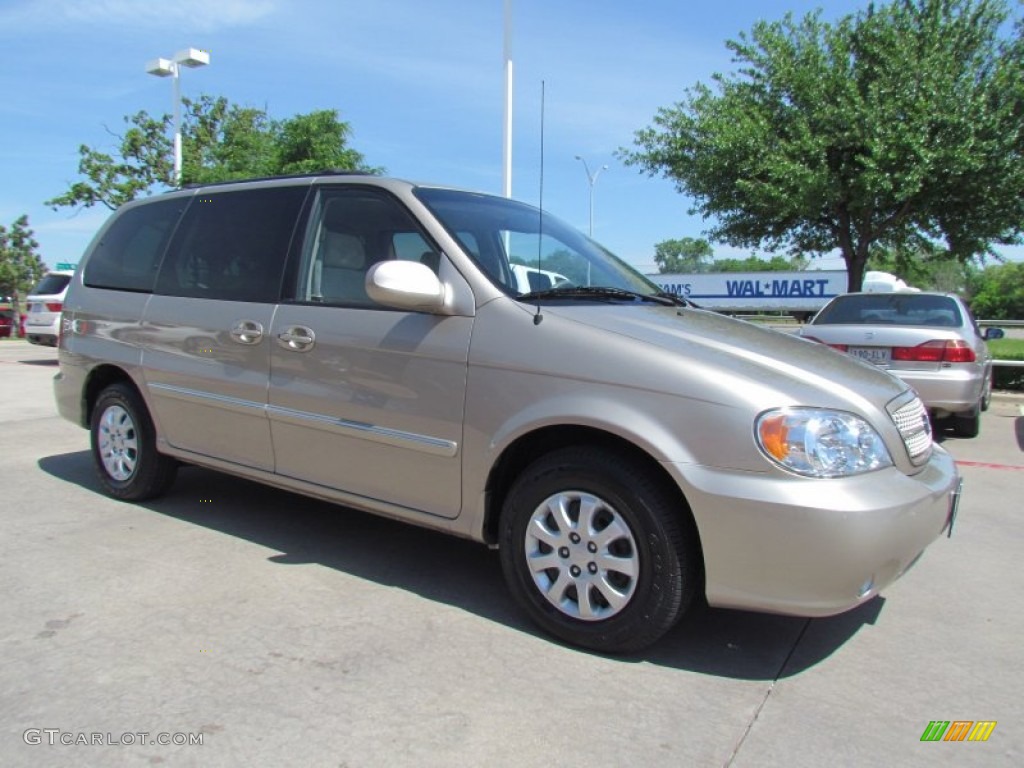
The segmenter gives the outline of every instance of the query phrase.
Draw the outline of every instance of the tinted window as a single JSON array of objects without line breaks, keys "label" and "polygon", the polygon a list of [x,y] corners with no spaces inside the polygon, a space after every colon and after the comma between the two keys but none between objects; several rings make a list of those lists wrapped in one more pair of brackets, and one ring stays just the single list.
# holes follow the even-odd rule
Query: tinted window
[{"label": "tinted window", "polygon": [[419,262],[438,272],[440,254],[419,229],[415,219],[395,200],[388,195],[374,190],[362,189],[333,190],[325,189],[320,194],[315,205],[304,250],[300,282],[296,296],[300,301],[355,306],[375,306],[365,291],[366,273],[374,263],[387,260],[399,259]]},{"label": "tinted window", "polygon": [[402,260],[415,261],[420,261],[424,253],[434,250],[422,235],[417,232],[396,232],[392,238],[392,250],[395,258]]},{"label": "tinted window", "polygon": [[963,323],[963,318],[957,302],[950,297],[925,294],[903,293],[864,293],[837,298],[827,306],[815,317],[813,324],[902,325],[937,327],[960,327]]},{"label": "tinted window", "polygon": [[305,187],[287,186],[214,193],[195,197],[178,228],[160,271],[156,291],[165,295],[258,302],[273,302],[279,300],[281,278],[297,217],[307,191]]},{"label": "tinted window", "polygon": [[62,274],[49,274],[44,276],[38,285],[31,291],[31,295],[56,295],[63,292],[71,280],[71,276]]},{"label": "tinted window", "polygon": [[161,257],[177,222],[187,202],[186,198],[176,198],[133,207],[120,213],[93,249],[84,268],[83,280],[86,285],[95,287],[146,292],[152,292]]}]

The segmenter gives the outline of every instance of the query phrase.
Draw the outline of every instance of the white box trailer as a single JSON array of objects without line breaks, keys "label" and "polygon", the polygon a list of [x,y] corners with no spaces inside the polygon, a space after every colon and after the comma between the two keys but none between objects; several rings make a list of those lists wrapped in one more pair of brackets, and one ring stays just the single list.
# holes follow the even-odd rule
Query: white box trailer
[{"label": "white box trailer", "polygon": [[681,274],[647,274],[649,278],[667,292],[687,298],[703,308],[732,313],[782,312],[805,318],[813,314],[832,298],[847,292],[847,274],[845,270],[816,270],[785,272],[737,272]]}]

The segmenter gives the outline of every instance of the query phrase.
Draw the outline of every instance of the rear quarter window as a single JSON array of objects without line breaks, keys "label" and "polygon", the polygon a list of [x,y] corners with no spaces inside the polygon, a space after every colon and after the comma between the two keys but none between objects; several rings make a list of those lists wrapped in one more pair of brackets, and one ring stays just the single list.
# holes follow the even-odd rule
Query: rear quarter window
[{"label": "rear quarter window", "polygon": [[87,259],[83,273],[83,284],[93,287],[142,292],[151,292],[154,288],[158,268],[167,244],[187,202],[187,198],[177,198],[142,205],[124,210],[108,228]]}]

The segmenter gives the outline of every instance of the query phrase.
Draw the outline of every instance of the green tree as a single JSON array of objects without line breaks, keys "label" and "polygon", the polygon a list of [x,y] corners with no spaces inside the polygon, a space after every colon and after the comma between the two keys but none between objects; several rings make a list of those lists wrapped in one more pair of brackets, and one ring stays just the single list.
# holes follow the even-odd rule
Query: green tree
[{"label": "green tree", "polygon": [[16,219],[10,229],[0,225],[0,296],[12,296],[12,306],[15,328],[18,327],[21,297],[29,292],[48,270],[36,251],[38,245],[29,226],[27,214]]},{"label": "green tree", "polygon": [[[196,100],[183,99],[182,152],[182,184],[206,184],[240,178],[260,177],[273,175],[276,168],[275,155],[275,126],[264,110],[231,104],[226,98],[203,95]],[[170,186],[171,180],[169,175],[165,183]]]},{"label": "green tree", "polygon": [[119,136],[118,158],[85,145],[80,145],[78,172],[84,179],[70,184],[68,190],[44,203],[56,209],[63,206],[88,207],[101,204],[113,210],[157,184],[170,184],[173,165],[173,146],[168,136],[169,116],[153,119],[144,111],[125,117],[124,122],[129,126],[124,135]]},{"label": "green tree", "polygon": [[543,269],[563,275],[577,285],[589,285],[588,272],[589,263],[581,256],[563,248],[554,251],[544,256],[541,265]]},{"label": "green tree", "polygon": [[922,243],[913,248],[893,249],[880,247],[873,249],[865,269],[886,272],[898,276],[911,286],[924,290],[933,290],[965,294],[969,289],[969,276],[978,269],[974,261],[961,261],[951,258],[949,253],[933,243]]},{"label": "green tree", "polygon": [[680,239],[671,239],[655,244],[655,254],[654,259],[661,274],[676,273],[694,273],[708,271],[708,265],[713,257],[713,250],[708,240],[688,237]]},{"label": "green tree", "polygon": [[714,272],[739,272],[790,271],[795,269],[794,261],[777,255],[768,260],[752,255],[745,259],[729,258],[716,260],[711,267]]},{"label": "green tree", "polygon": [[333,110],[320,110],[285,120],[278,126],[275,157],[279,173],[306,173],[326,169],[376,170],[367,167],[363,155],[347,145],[352,134],[349,123],[339,121],[337,112]]},{"label": "green tree", "polygon": [[866,9],[828,25],[814,12],[797,21],[789,14],[780,22],[761,22],[727,45],[740,67],[735,74],[714,76],[714,88],[701,83],[686,92],[686,100],[658,111],[651,126],[636,133],[636,150],[620,150],[621,158],[653,175],[663,175],[696,201],[692,211],[718,222],[707,232],[712,238],[738,246],[822,253],[839,248],[846,262],[850,290],[860,286],[869,255],[875,247],[908,248],[942,238],[950,255],[964,261],[987,251],[993,244],[1018,242],[1024,220],[1024,41],[1021,19],[1007,29],[1010,11],[1005,0],[895,0],[886,6],[869,3]]},{"label": "green tree", "polygon": [[[795,271],[803,271],[809,268],[813,258],[803,253],[793,253],[788,259],[788,265],[787,269]],[[773,262],[775,257],[772,258]]]},{"label": "green tree", "polygon": [[976,273],[971,280],[971,308],[976,318],[1000,320],[1024,320],[1024,263],[1006,263],[1001,265],[991,265]]},{"label": "green tree", "polygon": [[971,275],[978,270],[975,262],[971,261],[962,262],[947,259],[929,261],[929,272],[927,281],[913,285],[922,289],[960,294],[968,294]]},{"label": "green tree", "polygon": [[[336,110],[321,110],[283,120],[272,120],[265,110],[232,104],[226,98],[204,95],[195,100],[183,99],[182,142],[182,185],[332,169],[380,172],[366,165],[363,155],[348,145],[352,127],[339,119]],[[112,209],[156,188],[173,186],[173,146],[169,137],[170,117],[153,118],[144,111],[124,118],[128,128],[118,139],[117,154],[109,154],[82,144],[79,149],[79,174],[84,178],[71,184],[65,192],[45,202],[52,207],[89,207],[98,203]]]}]

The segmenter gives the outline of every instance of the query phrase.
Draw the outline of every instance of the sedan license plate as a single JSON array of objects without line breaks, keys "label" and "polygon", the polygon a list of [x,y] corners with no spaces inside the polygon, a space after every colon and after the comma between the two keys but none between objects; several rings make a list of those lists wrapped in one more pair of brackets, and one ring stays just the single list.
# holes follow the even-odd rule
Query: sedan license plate
[{"label": "sedan license plate", "polygon": [[864,347],[850,346],[846,352],[851,356],[876,365],[886,365],[891,363],[891,348],[885,347]]}]

